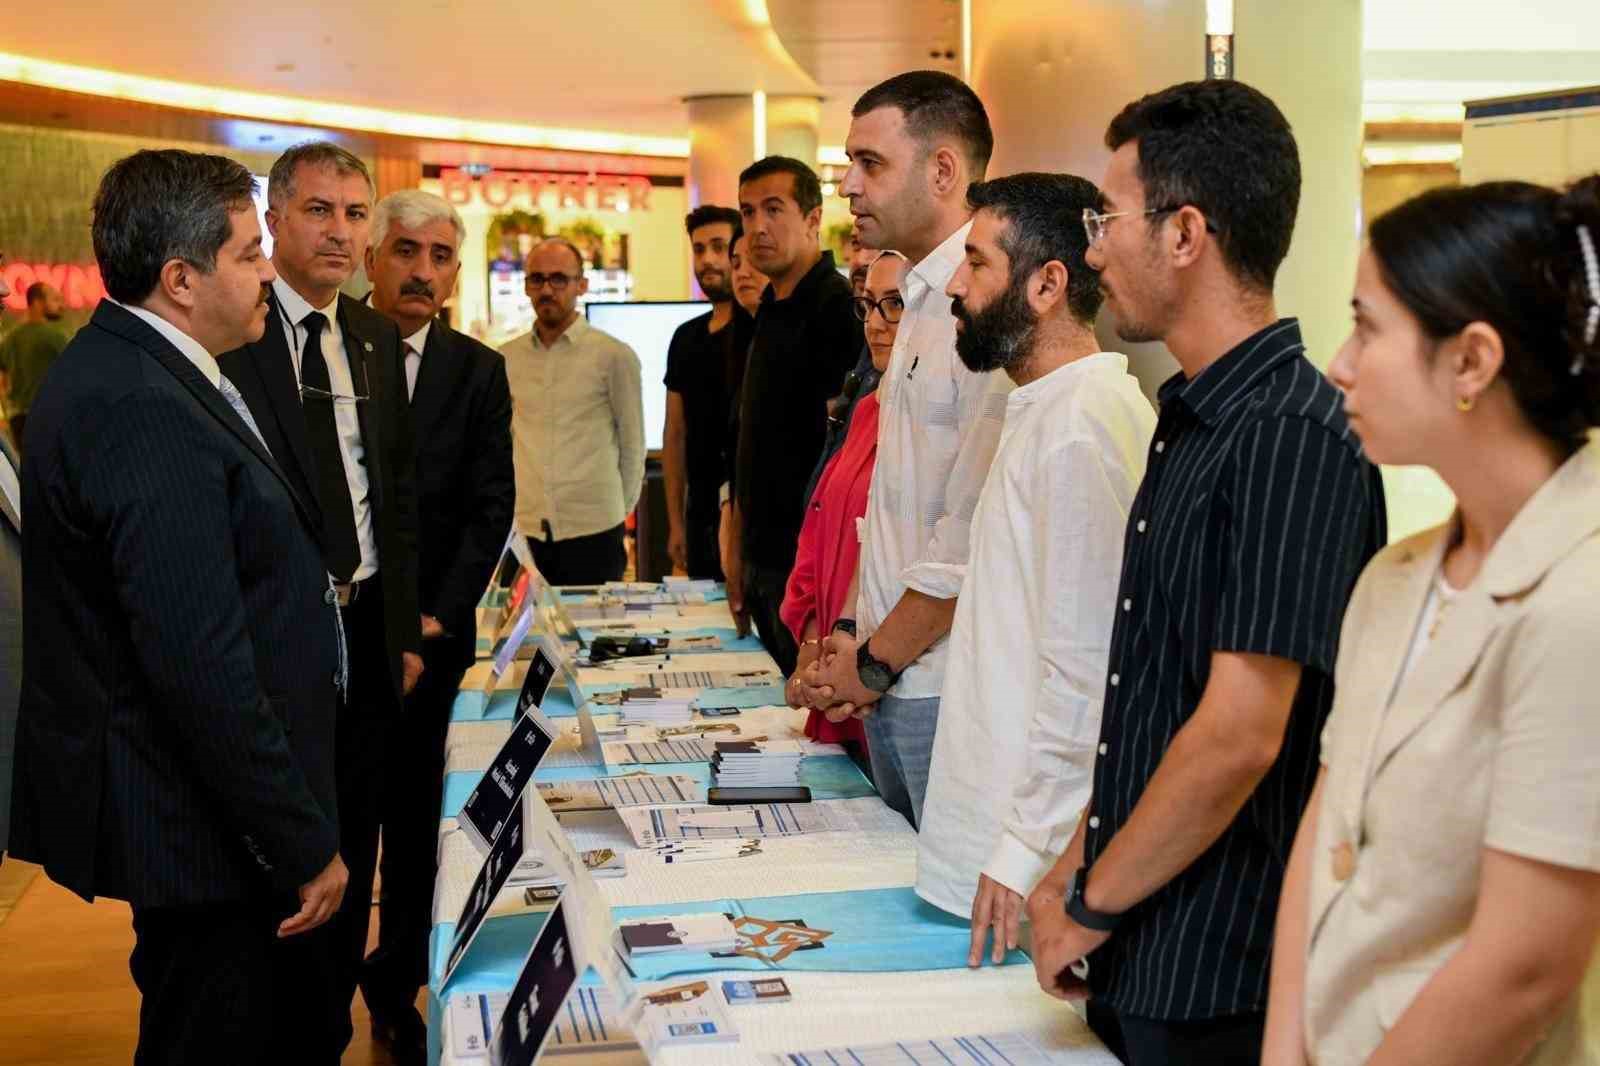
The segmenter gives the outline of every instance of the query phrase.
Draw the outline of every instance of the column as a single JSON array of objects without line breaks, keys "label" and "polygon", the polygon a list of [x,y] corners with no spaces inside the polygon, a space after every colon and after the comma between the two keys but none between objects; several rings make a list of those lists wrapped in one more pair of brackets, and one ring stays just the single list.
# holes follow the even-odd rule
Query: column
[{"label": "column", "polygon": [[[687,181],[690,207],[708,203],[732,206],[737,203],[737,175],[757,158],[756,107],[752,94],[715,94],[687,98],[690,149]],[[816,167],[817,161],[820,98],[804,96],[772,96],[765,100],[764,153],[790,155]]]},{"label": "column", "polygon": [[[1205,4],[1200,0],[1076,0],[1068,6],[1052,0],[973,0],[973,85],[987,106],[997,139],[991,177],[1026,170],[1068,171],[1100,181],[1109,153],[1102,142],[1107,124],[1124,105],[1149,91],[1204,76]],[[1302,319],[1311,358],[1324,367],[1347,333],[1347,307],[1358,249],[1361,122],[1361,14],[1358,0],[1332,0],[1317,4],[1284,4],[1279,0],[1235,0],[1235,75],[1271,96],[1287,115],[1298,139],[1304,179],[1295,240],[1276,284],[1279,311]],[[1106,328],[1104,341],[1126,351],[1148,393],[1177,367],[1160,345],[1126,346]]]}]

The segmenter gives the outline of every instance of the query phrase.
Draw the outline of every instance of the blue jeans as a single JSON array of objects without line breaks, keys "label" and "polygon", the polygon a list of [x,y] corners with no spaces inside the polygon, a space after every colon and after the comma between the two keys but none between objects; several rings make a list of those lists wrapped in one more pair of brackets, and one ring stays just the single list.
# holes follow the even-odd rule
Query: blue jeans
[{"label": "blue jeans", "polygon": [[886,804],[906,817],[915,828],[919,825],[925,798],[940,702],[938,697],[907,699],[886,695],[879,700],[873,713],[865,719],[870,761],[875,786]]}]

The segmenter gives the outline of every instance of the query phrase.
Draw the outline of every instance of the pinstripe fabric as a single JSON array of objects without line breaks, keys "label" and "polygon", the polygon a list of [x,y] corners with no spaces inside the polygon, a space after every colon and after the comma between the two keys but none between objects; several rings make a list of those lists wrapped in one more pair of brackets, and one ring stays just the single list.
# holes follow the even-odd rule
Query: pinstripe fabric
[{"label": "pinstripe fabric", "polygon": [[1332,700],[1332,674],[1342,613],[1360,570],[1387,538],[1381,483],[1345,422],[1340,393],[1305,358],[1298,322],[1286,318],[1242,343],[1190,382],[1178,374],[1160,389],[1161,411],[1143,482],[1129,518],[1086,849],[1091,864],[1126,822],[1174,737],[1200,703],[1214,651],[1250,652],[1292,659],[1305,667],[1279,759],[1221,838],[1177,878],[1131,911],[1116,934],[1090,961],[1093,995],[1121,1014],[1168,1021],[1201,1019],[1264,1009],[1274,920],[1282,874],[1317,768],[1318,737]]},{"label": "pinstripe fabric", "polygon": [[26,640],[12,825],[14,854],[43,864],[53,880],[83,895],[122,898],[139,908],[250,900],[292,891],[326,866],[338,847],[333,763],[335,634],[313,516],[267,451],[195,366],[141,319],[106,300],[56,363],[30,413],[31,454],[23,472]]}]

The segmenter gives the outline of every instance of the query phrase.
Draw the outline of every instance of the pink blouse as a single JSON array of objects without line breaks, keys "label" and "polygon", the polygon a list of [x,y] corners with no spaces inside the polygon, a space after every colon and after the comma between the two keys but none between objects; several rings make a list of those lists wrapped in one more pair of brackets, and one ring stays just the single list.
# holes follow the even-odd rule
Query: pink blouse
[{"label": "pink blouse", "polygon": [[[843,445],[825,467],[806,512],[798,542],[796,558],[779,615],[800,642],[809,623],[815,620],[818,634],[825,636],[848,606],[845,601],[861,550],[856,523],[864,516],[875,462],[879,421],[879,398],[875,391],[857,402]],[[855,741],[865,745],[864,725],[857,719],[831,724],[820,711],[811,710],[806,726],[807,737],[823,742]]]}]

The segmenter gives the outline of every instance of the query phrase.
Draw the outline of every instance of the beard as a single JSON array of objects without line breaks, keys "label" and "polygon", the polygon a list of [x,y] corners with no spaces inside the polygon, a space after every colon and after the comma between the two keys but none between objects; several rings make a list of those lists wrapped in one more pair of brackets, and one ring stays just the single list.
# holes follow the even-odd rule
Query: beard
[{"label": "beard", "polygon": [[725,271],[709,271],[702,275],[696,275],[696,279],[703,293],[710,302],[716,303],[725,302],[733,299],[734,293],[730,273]]},{"label": "beard", "polygon": [[1025,292],[1025,278],[1014,278],[1001,295],[976,312],[970,312],[959,298],[952,301],[952,313],[961,321],[962,329],[957,332],[956,347],[958,357],[969,370],[979,373],[1011,368],[1031,355],[1037,330],[1037,320],[1027,302]]}]

